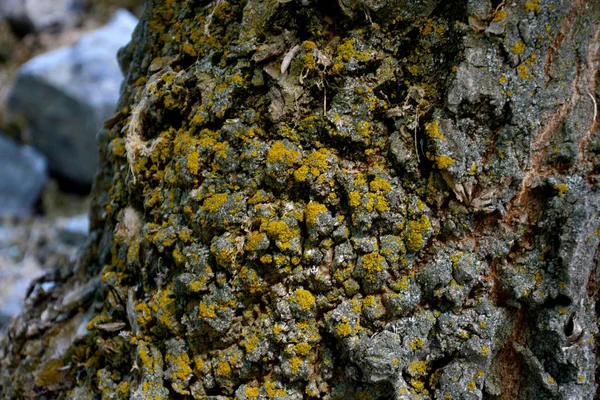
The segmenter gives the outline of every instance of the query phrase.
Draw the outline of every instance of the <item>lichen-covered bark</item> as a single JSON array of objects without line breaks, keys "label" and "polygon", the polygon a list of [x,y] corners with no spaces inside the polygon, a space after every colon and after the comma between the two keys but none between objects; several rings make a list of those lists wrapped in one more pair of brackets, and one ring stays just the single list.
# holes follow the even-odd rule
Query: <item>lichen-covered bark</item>
[{"label": "lichen-covered bark", "polygon": [[9,337],[3,342],[0,387],[5,398],[152,399],[166,398],[259,399],[593,399],[596,392],[599,211],[598,176],[600,147],[597,117],[600,3],[592,0],[473,1],[269,0],[226,1],[150,0],[132,43],[119,56],[127,75],[119,111],[101,134],[102,162],[95,188],[92,238],[79,262],[44,279],[60,283],[48,294],[37,284],[27,299],[27,311],[12,323]]}]

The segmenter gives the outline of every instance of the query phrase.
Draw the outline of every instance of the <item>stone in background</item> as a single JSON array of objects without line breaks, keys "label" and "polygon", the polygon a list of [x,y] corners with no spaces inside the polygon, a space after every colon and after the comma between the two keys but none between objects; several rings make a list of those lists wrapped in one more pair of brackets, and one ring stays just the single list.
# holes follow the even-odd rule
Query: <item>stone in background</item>
[{"label": "stone in background", "polygon": [[45,158],[34,149],[28,146],[21,146],[6,137],[0,131],[0,217],[22,217],[30,214],[47,181],[47,163]]},{"label": "stone in background", "polygon": [[34,58],[19,68],[16,82],[8,101],[9,114],[11,119],[24,121],[27,138],[31,144],[47,157],[50,170],[77,183],[86,185],[92,182],[96,169],[98,157],[95,135],[105,120],[113,114],[119,95],[120,84],[123,78],[116,59],[118,49],[128,43],[138,20],[126,10],[119,10],[105,26],[85,35],[73,46],[61,48]]},{"label": "stone in background", "polygon": [[75,23],[83,10],[85,4],[85,0],[2,0],[0,3],[0,20],[6,19],[10,23],[14,30],[23,35],[29,33],[37,33],[49,29],[60,29]]}]

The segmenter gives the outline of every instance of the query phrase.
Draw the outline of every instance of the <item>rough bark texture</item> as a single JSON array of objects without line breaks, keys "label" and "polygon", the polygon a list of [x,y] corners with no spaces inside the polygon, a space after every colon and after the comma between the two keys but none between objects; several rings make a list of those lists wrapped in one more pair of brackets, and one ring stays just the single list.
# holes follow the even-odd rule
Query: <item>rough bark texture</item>
[{"label": "rough bark texture", "polygon": [[131,44],[119,57],[127,76],[119,111],[100,138],[102,164],[96,181],[92,239],[76,265],[63,267],[44,279],[58,283],[49,293],[36,284],[28,298],[26,312],[14,321],[2,347],[0,385],[4,398],[150,399],[169,398],[302,399],[593,399],[597,390],[598,244],[600,232],[598,175],[600,147],[597,117],[600,2],[590,0],[485,1],[263,0],[234,1],[150,0]]}]

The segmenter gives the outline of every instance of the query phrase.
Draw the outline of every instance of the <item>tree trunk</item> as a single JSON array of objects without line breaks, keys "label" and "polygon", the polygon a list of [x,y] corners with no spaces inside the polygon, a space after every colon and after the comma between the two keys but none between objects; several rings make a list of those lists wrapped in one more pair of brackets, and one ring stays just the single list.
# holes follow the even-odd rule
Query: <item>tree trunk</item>
[{"label": "tree trunk", "polygon": [[91,240],[76,264],[63,266],[31,287],[24,314],[14,320],[2,345],[0,388],[4,398],[201,399],[593,399],[597,393],[600,203],[598,181],[600,148],[597,112],[600,29],[600,2],[592,0],[470,1],[279,0],[150,0],[131,44],[118,57],[127,76],[119,109],[100,136],[101,164],[96,181]]}]

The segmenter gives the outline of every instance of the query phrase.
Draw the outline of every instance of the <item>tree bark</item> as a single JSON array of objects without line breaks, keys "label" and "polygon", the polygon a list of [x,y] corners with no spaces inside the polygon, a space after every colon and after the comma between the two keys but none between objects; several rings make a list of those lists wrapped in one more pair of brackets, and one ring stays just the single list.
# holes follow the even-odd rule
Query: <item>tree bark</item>
[{"label": "tree bark", "polygon": [[598,244],[600,232],[598,96],[600,29],[600,3],[592,0],[485,1],[261,0],[236,1],[150,0],[132,41],[119,55],[126,77],[119,109],[99,137],[102,160],[95,184],[91,239],[76,264],[63,266],[33,285],[23,314],[12,321],[9,335],[3,340],[0,386],[4,398],[153,399],[163,398],[234,399],[593,399],[598,393]]}]

